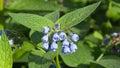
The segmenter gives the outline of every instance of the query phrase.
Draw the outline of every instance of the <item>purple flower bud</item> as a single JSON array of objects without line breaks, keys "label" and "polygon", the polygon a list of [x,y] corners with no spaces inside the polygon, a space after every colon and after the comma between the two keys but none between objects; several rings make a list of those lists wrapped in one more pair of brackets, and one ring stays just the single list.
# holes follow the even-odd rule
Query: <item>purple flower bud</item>
[{"label": "purple flower bud", "polygon": [[61,40],[65,40],[66,38],[66,34],[63,32],[62,31],[59,35]]},{"label": "purple flower bud", "polygon": [[46,42],[48,42],[48,35],[44,35],[41,40],[45,43]]},{"label": "purple flower bud", "polygon": [[53,41],[59,41],[60,39],[59,35],[57,35],[59,34],[55,32],[53,36]]},{"label": "purple flower bud", "polygon": [[72,38],[73,34],[71,31],[69,34]]},{"label": "purple flower bud", "polygon": [[115,32],[111,35],[114,37],[118,35],[119,34]]},{"label": "purple flower bud", "polygon": [[65,39],[62,44],[62,47],[69,46],[69,41],[66,39]]},{"label": "purple flower bud", "polygon": [[62,53],[67,54],[65,53],[70,53],[70,48],[67,46],[65,46],[64,48],[63,46]]},{"label": "purple flower bud", "polygon": [[54,24],[54,28],[60,28],[60,24]]},{"label": "purple flower bud", "polygon": [[0,35],[2,35],[2,30],[0,30]]},{"label": "purple flower bud", "polygon": [[10,39],[9,42],[10,45],[13,45],[13,39]]},{"label": "purple flower bud", "polygon": [[43,44],[42,48],[46,49],[47,51],[49,47],[49,43],[47,42]]},{"label": "purple flower bud", "polygon": [[50,31],[50,28],[46,27],[43,27],[42,30],[43,33],[46,34]]},{"label": "purple flower bud", "polygon": [[52,51],[56,51],[57,47],[58,49],[58,44],[54,41],[53,41],[50,48]]},{"label": "purple flower bud", "polygon": [[72,38],[72,41],[77,42],[79,40],[79,36],[77,34],[73,34],[71,38]]},{"label": "purple flower bud", "polygon": [[77,48],[78,50],[77,45],[72,42],[70,44],[70,49],[71,53],[75,52],[76,50]]}]

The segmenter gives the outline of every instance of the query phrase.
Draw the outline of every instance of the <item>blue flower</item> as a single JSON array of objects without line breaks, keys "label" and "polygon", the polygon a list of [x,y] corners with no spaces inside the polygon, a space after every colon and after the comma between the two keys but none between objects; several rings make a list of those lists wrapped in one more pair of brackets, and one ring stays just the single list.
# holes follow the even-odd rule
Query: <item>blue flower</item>
[{"label": "blue flower", "polygon": [[2,30],[0,30],[0,35],[2,35]]},{"label": "blue flower", "polygon": [[50,31],[50,28],[48,27],[43,27],[42,30],[43,33],[46,34]]},{"label": "blue flower", "polygon": [[47,42],[43,44],[42,48],[46,49],[47,51],[49,47],[49,43]]},{"label": "blue flower", "polygon": [[65,46],[64,48],[63,46],[62,53],[67,54],[65,53],[70,53],[70,48],[67,46]]},{"label": "blue flower", "polygon": [[54,40],[51,44],[50,50],[51,48],[52,51],[56,51],[57,47],[58,49],[58,45]]},{"label": "blue flower", "polygon": [[48,42],[48,38],[49,40],[48,36],[49,37],[48,35],[44,35],[41,40],[45,43],[46,42]]},{"label": "blue flower", "polygon": [[[9,34],[10,33],[6,30],[4,30],[5,34]],[[2,30],[0,30],[0,35],[2,35]]]},{"label": "blue flower", "polygon": [[72,38],[72,41],[77,42],[79,40],[79,36],[77,34],[73,34],[71,38]]},{"label": "blue flower", "polygon": [[73,34],[71,31],[69,34],[72,38]]},{"label": "blue flower", "polygon": [[76,50],[77,48],[78,50],[77,45],[72,42],[70,44],[70,49],[71,53],[75,52]]},{"label": "blue flower", "polygon": [[62,31],[59,35],[61,40],[65,40],[66,38],[66,34],[63,32]]},{"label": "blue flower", "polygon": [[60,38],[57,32],[55,32],[53,36],[53,39],[51,40],[55,41],[59,41],[60,39]]},{"label": "blue flower", "polygon": [[54,24],[54,28],[60,28],[60,24]]},{"label": "blue flower", "polygon": [[66,38],[62,43],[62,47],[69,46],[69,42]]}]

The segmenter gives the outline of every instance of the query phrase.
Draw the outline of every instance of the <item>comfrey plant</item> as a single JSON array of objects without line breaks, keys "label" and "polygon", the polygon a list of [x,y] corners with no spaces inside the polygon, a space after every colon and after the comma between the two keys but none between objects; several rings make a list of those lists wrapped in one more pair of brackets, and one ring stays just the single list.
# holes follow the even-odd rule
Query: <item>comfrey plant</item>
[{"label": "comfrey plant", "polygon": [[[40,39],[42,40],[44,44],[43,43],[42,48],[44,48],[46,50],[51,49],[49,50],[56,51],[58,49],[58,45],[57,42],[62,41],[62,53],[66,54],[67,53],[72,53],[76,51],[78,49],[76,44],[73,42],[77,42],[79,40],[79,36],[77,34],[73,34],[71,31],[68,36],[64,31],[60,30],[60,24],[56,24],[55,23],[54,28],[52,39],[50,43],[49,37],[51,36],[50,32],[53,30],[51,28],[47,27],[46,26],[42,28],[42,33],[46,34]],[[69,38],[70,35],[70,40]]]}]

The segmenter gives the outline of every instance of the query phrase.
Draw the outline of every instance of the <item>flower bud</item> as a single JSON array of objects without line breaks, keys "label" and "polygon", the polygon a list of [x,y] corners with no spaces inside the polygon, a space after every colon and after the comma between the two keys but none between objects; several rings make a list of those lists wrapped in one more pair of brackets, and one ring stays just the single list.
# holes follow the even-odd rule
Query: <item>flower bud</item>
[{"label": "flower bud", "polygon": [[54,24],[54,28],[58,28],[56,29],[60,28],[60,24]]},{"label": "flower bud", "polygon": [[71,38],[72,38],[72,41],[77,42],[79,40],[79,36],[77,34],[73,34]]}]

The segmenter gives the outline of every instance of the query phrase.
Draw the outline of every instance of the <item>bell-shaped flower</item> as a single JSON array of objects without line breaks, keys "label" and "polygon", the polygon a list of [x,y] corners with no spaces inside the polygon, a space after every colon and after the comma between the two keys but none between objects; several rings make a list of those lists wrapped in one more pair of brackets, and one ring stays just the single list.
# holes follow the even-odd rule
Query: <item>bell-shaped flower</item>
[{"label": "bell-shaped flower", "polygon": [[60,38],[57,32],[56,31],[53,35],[53,39],[51,40],[55,41],[59,41],[60,39]]},{"label": "bell-shaped flower", "polygon": [[64,48],[63,46],[62,53],[67,54],[65,53],[70,53],[70,48],[67,46],[65,46]]},{"label": "bell-shaped flower", "polygon": [[76,50],[77,48],[78,50],[77,45],[72,42],[70,44],[70,49],[71,53],[75,52]]},{"label": "bell-shaped flower", "polygon": [[69,46],[69,42],[66,38],[62,43],[62,47]]},{"label": "bell-shaped flower", "polygon": [[43,27],[42,29],[42,33],[47,34],[50,30],[50,28],[48,27]]},{"label": "bell-shaped flower", "polygon": [[58,49],[58,44],[54,41],[52,41],[50,48],[50,50],[55,51],[56,51],[57,47]]},{"label": "bell-shaped flower", "polygon": [[48,42],[49,36],[48,35],[44,35],[41,39],[44,43],[47,42]]},{"label": "bell-shaped flower", "polygon": [[62,32],[59,34],[61,40],[65,40],[66,38],[66,33]]},{"label": "bell-shaped flower", "polygon": [[55,29],[58,28],[56,29],[60,28],[60,24],[54,24],[54,27]]},{"label": "bell-shaped flower", "polygon": [[45,48],[43,49],[48,50],[49,46],[49,43],[47,42],[43,44],[42,48]]}]

